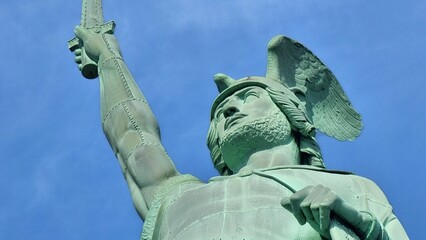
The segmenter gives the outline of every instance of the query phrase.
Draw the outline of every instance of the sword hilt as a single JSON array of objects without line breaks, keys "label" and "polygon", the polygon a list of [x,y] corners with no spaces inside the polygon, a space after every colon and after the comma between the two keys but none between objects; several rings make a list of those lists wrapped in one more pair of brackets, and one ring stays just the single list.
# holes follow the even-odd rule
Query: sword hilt
[{"label": "sword hilt", "polygon": [[[98,71],[98,64],[87,56],[84,46],[84,44],[76,37],[74,37],[74,38],[68,41],[68,47],[71,52],[73,52],[78,49],[81,49],[81,63],[82,67],[81,70],[83,76],[88,79],[93,79],[97,78],[99,74]],[[112,34],[114,33],[115,25],[114,21],[110,21],[102,25],[90,28],[85,28],[92,32],[98,34],[103,34],[107,33]]]},{"label": "sword hilt", "polygon": [[349,240],[360,240],[360,238],[355,234],[353,230],[347,227],[340,222],[342,221],[337,220],[335,216],[332,219],[331,217],[329,232],[330,230],[331,239],[334,240],[344,239]]}]

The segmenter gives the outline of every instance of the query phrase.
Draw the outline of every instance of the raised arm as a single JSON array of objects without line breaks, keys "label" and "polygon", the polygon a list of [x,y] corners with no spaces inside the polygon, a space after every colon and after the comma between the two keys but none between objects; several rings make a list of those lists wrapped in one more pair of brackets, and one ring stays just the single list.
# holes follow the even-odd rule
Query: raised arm
[{"label": "raised arm", "polygon": [[[98,68],[100,79],[102,128],[120,164],[124,176],[128,184],[136,210],[143,220],[153,200],[155,187],[171,177],[179,175],[174,165],[161,144],[160,134],[157,122],[144,96],[138,87],[124,61],[115,37],[111,34],[94,34],[79,26],[75,30],[76,36],[82,41],[87,55],[98,64]],[[76,61],[81,69],[81,50],[76,50]]]}]

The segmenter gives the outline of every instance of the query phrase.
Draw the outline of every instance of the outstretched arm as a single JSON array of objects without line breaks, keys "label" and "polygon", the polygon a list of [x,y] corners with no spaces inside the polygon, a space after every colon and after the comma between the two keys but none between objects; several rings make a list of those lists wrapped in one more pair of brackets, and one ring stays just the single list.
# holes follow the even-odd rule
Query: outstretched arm
[{"label": "outstretched arm", "polygon": [[[135,207],[140,217],[144,219],[154,197],[154,188],[168,178],[179,175],[174,165],[161,144],[160,134],[157,122],[144,96],[137,85],[123,60],[118,44],[114,36],[110,34],[94,34],[79,26],[75,30],[76,35],[83,43],[87,55],[93,60],[98,63],[98,67],[100,79],[102,128],[120,164],[121,168],[129,187]],[[81,51],[76,49],[76,61],[81,69]]]}]

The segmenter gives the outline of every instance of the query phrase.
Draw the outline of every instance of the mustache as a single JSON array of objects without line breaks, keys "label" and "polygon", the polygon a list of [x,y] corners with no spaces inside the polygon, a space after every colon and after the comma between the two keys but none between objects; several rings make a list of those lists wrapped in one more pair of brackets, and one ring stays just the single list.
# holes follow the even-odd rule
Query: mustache
[{"label": "mustache", "polygon": [[234,124],[236,120],[243,118],[249,115],[242,113],[235,113],[235,114],[229,117],[225,120],[224,127],[226,129],[232,125],[233,122]]}]

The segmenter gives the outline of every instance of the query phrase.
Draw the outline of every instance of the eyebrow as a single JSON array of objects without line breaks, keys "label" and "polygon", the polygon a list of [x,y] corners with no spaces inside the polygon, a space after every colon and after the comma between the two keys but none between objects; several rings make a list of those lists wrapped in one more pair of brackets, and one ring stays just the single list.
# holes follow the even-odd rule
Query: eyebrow
[{"label": "eyebrow", "polygon": [[219,111],[217,110],[220,109],[224,106],[222,105],[225,105],[228,101],[229,103],[229,97],[226,98],[219,104],[218,105],[216,108],[215,112]]},{"label": "eyebrow", "polygon": [[216,108],[215,112],[214,117],[216,117],[218,111],[220,111],[223,106],[224,105],[228,102],[230,97],[235,95],[237,92],[237,95],[241,95],[246,93],[251,90],[255,90],[257,89],[253,87],[255,86],[248,86],[248,87],[241,89],[235,92],[227,97],[220,103],[218,105]]}]

